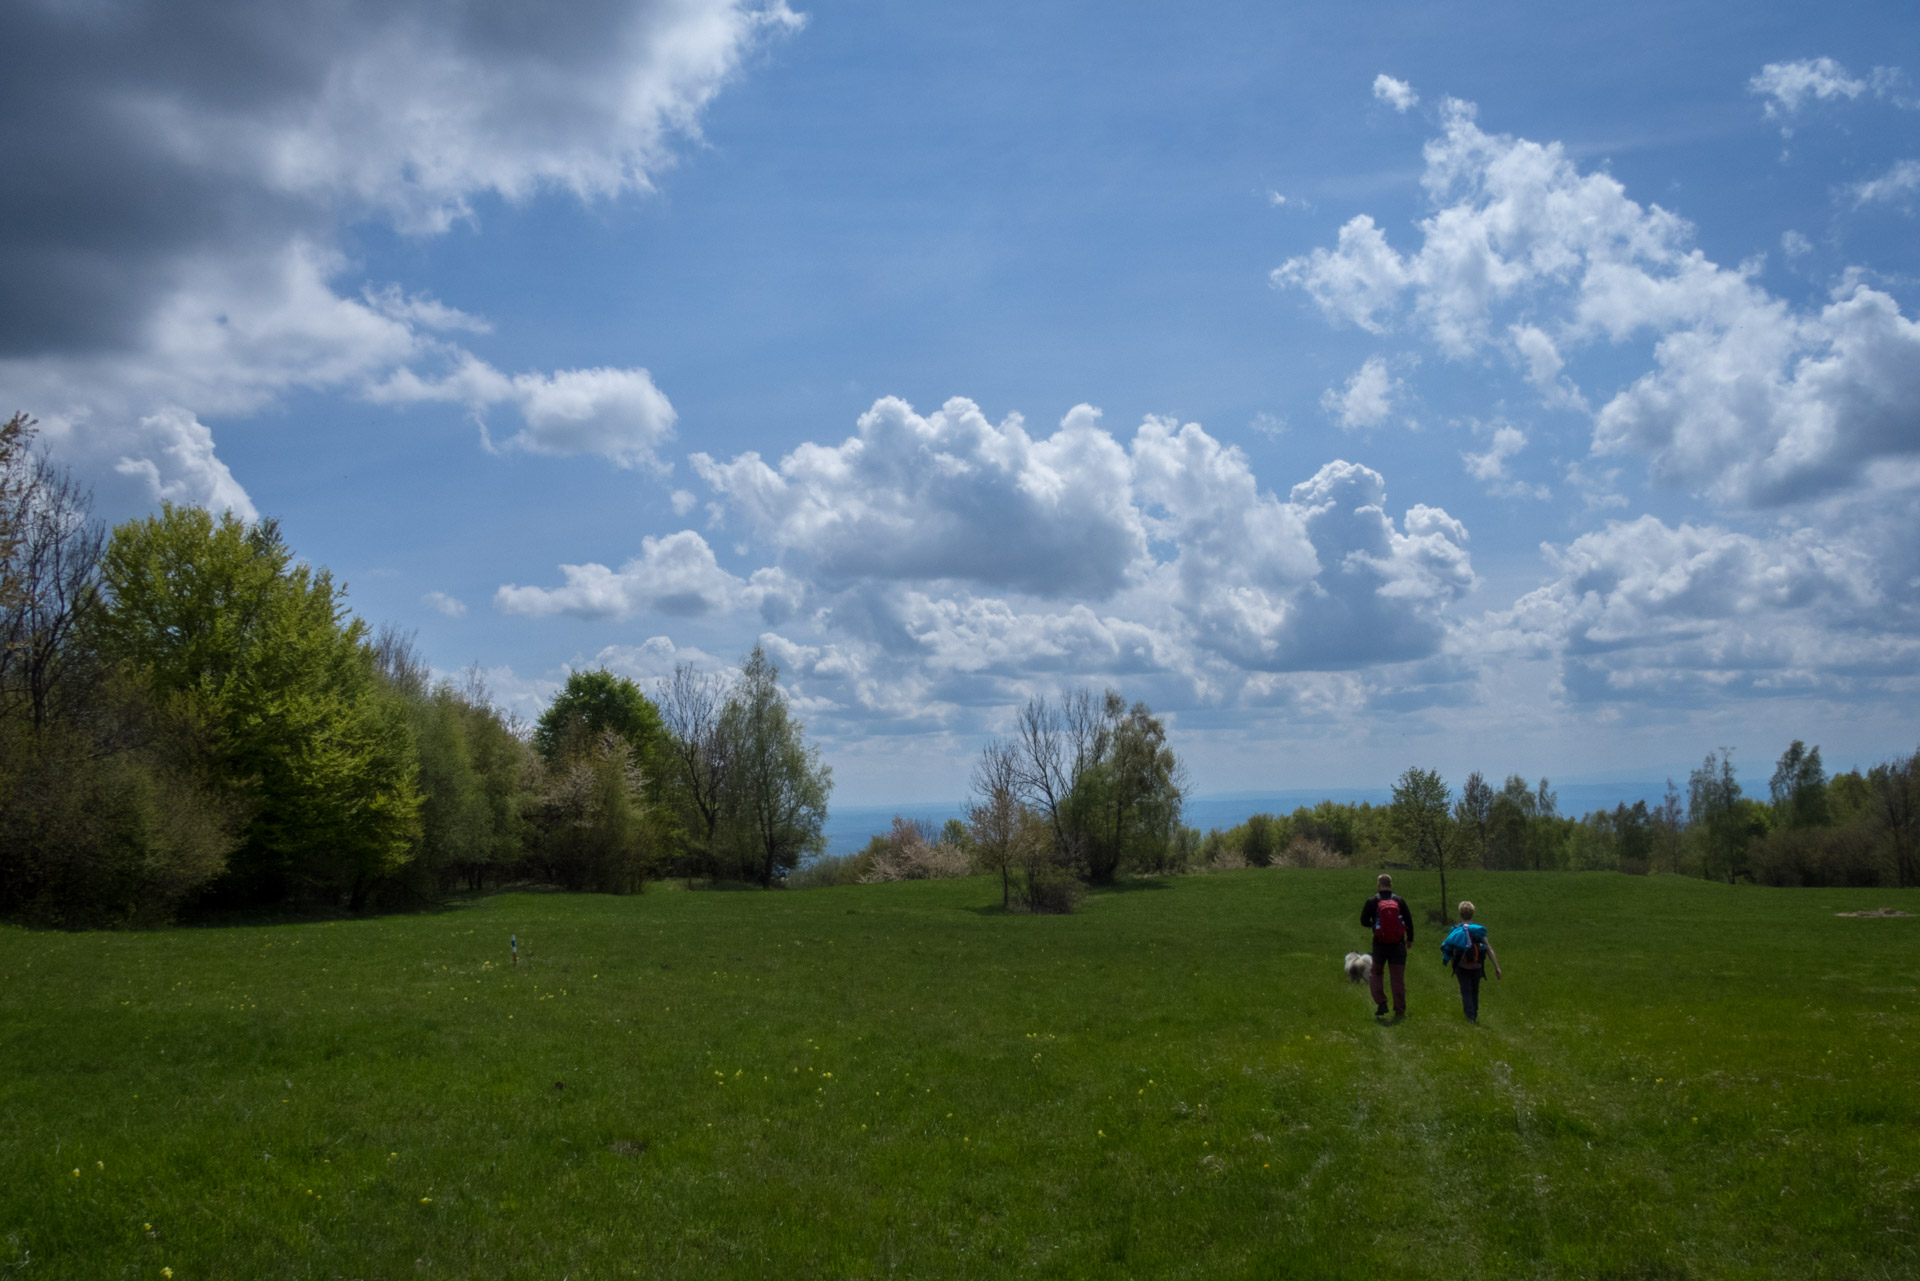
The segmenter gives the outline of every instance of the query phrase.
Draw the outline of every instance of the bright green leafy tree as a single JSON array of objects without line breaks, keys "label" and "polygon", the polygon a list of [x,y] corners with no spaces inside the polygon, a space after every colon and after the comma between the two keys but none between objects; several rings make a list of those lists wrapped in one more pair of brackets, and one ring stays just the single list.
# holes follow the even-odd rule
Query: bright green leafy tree
[{"label": "bright green leafy tree", "polygon": [[159,514],[116,527],[101,563],[105,605],[94,625],[98,644],[163,697],[195,705],[215,729],[212,767],[244,790],[252,804],[252,819],[222,881],[223,897],[251,903],[312,896],[342,899],[359,910],[375,887],[409,860],[420,821],[415,752],[403,704],[377,679],[361,621],[350,618],[329,573],[295,562],[274,521],[244,522],[228,512],[217,519],[203,509],[165,504]]}]

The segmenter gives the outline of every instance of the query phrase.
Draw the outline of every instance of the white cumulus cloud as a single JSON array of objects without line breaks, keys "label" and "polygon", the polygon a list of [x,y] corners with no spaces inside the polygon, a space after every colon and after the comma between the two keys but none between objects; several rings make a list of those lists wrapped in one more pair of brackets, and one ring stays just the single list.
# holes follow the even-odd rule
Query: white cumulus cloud
[{"label": "white cumulus cloud", "polygon": [[1688,699],[1725,693],[1780,694],[1867,688],[1910,671],[1920,647],[1912,628],[1885,627],[1883,593],[1871,559],[1854,546],[1805,528],[1757,537],[1712,524],[1671,526],[1651,515],[1614,523],[1547,552],[1557,576],[1493,621],[1513,638],[1561,657],[1566,689],[1574,698],[1607,700]]},{"label": "white cumulus cloud", "polygon": [[1905,427],[1920,417],[1919,334],[1890,295],[1849,279],[1825,307],[1798,311],[1759,284],[1757,264],[1719,267],[1692,244],[1691,226],[1670,211],[1634,202],[1611,174],[1581,172],[1560,146],[1483,132],[1469,105],[1449,100],[1443,110],[1443,135],[1427,143],[1425,185],[1435,209],[1420,224],[1422,244],[1403,255],[1364,214],[1342,227],[1337,246],[1292,259],[1275,272],[1276,284],[1304,289],[1330,316],[1378,333],[1409,323],[1454,359],[1499,351],[1526,373],[1546,404],[1582,408],[1586,398],[1567,372],[1571,355],[1590,345],[1654,338],[1654,368],[1602,404],[1594,419],[1596,453],[1641,453],[1657,480],[1708,493],[1721,503],[1757,507],[1900,484],[1920,454],[1920,435]]},{"label": "white cumulus cloud", "polygon": [[882,399],[860,421],[858,434],[834,445],[804,444],[772,466],[755,455],[695,460],[721,524],[737,521],[767,562],[745,579],[720,567],[704,538],[690,531],[642,541],[642,553],[621,568],[565,564],[558,587],[503,586],[495,600],[506,611],[596,618],[759,611],[780,630],[762,633],[810,714],[858,721],[866,731],[954,728],[1068,682],[1122,679],[1141,696],[1175,704],[1273,696],[1270,680],[1427,662],[1445,653],[1458,626],[1451,609],[1475,584],[1464,525],[1439,509],[1416,503],[1397,518],[1386,509],[1386,480],[1370,468],[1334,461],[1282,495],[1261,487],[1245,454],[1194,425],[1149,417],[1125,444],[1100,424],[1097,410],[1077,406],[1050,437],[1032,438],[1016,416],[994,423],[961,398],[924,417],[900,400]]},{"label": "white cumulus cloud", "polygon": [[643,537],[641,553],[615,570],[598,563],[561,565],[565,585],[551,589],[506,584],[496,591],[495,604],[502,612],[536,616],[562,614],[591,619],[616,619],[643,613],[688,617],[725,613],[745,608],[759,609],[772,618],[783,617],[799,604],[800,588],[778,568],[760,569],[744,580],[722,568],[707,541],[695,531],[683,531],[661,537]]},{"label": "white cumulus cloud", "polygon": [[1381,73],[1373,80],[1372,93],[1375,99],[1391,107],[1397,112],[1404,113],[1419,102],[1418,95],[1409,83]]},{"label": "white cumulus cloud", "polygon": [[655,451],[671,437],[677,413],[645,369],[596,368],[560,371],[551,375],[524,374],[514,378],[512,396],[527,426],[509,441],[533,453],[560,455],[597,454],[623,466],[661,467]]},{"label": "white cumulus cloud", "polygon": [[1748,82],[1749,91],[1766,99],[1765,111],[1769,118],[1791,118],[1809,100],[1855,99],[1870,88],[1869,82],[1851,75],[1831,57],[1823,57],[1768,64]]},{"label": "white cumulus cloud", "polygon": [[883,398],[859,419],[857,434],[836,445],[802,444],[773,466],[753,452],[723,462],[695,453],[692,466],[764,544],[783,552],[790,568],[830,586],[862,580],[961,580],[989,587],[1101,597],[1116,591],[1144,552],[1144,533],[1131,497],[1127,452],[1098,423],[1097,410],[1077,407],[1051,436],[1032,438],[1018,414],[992,424],[972,401],[957,397],[924,417],[896,398]]},{"label": "white cumulus cloud", "polygon": [[122,456],[114,466],[119,475],[143,482],[150,500],[202,506],[214,511],[228,511],[248,522],[259,517],[249,497],[215,453],[212,433],[189,412],[173,406],[139,420],[138,432],[125,442],[140,453],[135,457]]},{"label": "white cumulus cloud", "polygon": [[1383,425],[1393,413],[1393,398],[1400,385],[1383,358],[1377,356],[1368,358],[1341,390],[1328,389],[1321,398],[1322,407],[1346,431],[1369,429]]},{"label": "white cumulus cloud", "polygon": [[1894,163],[1888,171],[1880,177],[1856,184],[1851,190],[1857,207],[1873,203],[1896,203],[1909,200],[1920,190],[1920,160],[1903,159]]},{"label": "white cumulus cloud", "polygon": [[1545,485],[1528,484],[1513,475],[1507,463],[1527,446],[1528,440],[1525,432],[1509,423],[1500,422],[1493,425],[1487,449],[1477,453],[1470,451],[1463,452],[1462,457],[1469,475],[1482,482],[1496,496],[1546,498],[1551,496]]}]

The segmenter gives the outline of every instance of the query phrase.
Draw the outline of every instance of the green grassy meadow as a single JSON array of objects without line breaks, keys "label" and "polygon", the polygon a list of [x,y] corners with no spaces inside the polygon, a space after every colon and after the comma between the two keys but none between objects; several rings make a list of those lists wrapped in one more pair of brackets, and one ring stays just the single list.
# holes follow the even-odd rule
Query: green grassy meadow
[{"label": "green grassy meadow", "polygon": [[[1406,1022],[1375,1023],[1368,998],[1340,975],[1370,872],[1249,871],[1139,883],[1095,897],[1074,917],[1006,916],[985,879],[768,894],[672,891],[627,898],[508,893],[422,916],[84,935],[0,929],[0,1271],[28,1278],[236,1278],[989,1277],[1912,1277],[1920,1273],[1919,919],[1843,919],[1836,911],[1889,905],[1920,913],[1920,892],[1783,890],[1604,874],[1456,875],[1450,889],[1477,899],[1508,976],[1485,984],[1481,1026],[1466,1026],[1432,926],[1417,939]],[[1422,913],[1438,899],[1433,878],[1403,873],[1400,888]]]}]

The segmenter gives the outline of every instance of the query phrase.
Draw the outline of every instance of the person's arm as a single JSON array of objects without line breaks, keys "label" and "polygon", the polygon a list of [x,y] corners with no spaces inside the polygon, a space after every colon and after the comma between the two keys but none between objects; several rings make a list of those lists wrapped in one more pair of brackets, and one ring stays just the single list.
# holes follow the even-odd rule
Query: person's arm
[{"label": "person's arm", "polygon": [[1371,897],[1364,903],[1360,916],[1360,924],[1364,927],[1371,928],[1376,922],[1376,899]]},{"label": "person's arm", "polygon": [[1488,959],[1492,961],[1496,978],[1502,978],[1503,974],[1495,952],[1489,938],[1483,935],[1482,941],[1487,949]]},{"label": "person's arm", "polygon": [[1399,901],[1405,933],[1404,943],[1410,948],[1414,941],[1415,933],[1413,915],[1410,907],[1402,897],[1396,894],[1394,897]]}]

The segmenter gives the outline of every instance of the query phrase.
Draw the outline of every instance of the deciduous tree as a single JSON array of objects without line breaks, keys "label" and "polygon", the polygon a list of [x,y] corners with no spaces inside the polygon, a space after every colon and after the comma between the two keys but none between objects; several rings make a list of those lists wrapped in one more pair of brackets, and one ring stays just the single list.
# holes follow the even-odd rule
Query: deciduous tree
[{"label": "deciduous tree", "polygon": [[1830,820],[1827,780],[1818,745],[1808,749],[1801,740],[1795,739],[1779,759],[1770,782],[1770,791],[1776,826],[1795,829],[1827,826]]},{"label": "deciduous tree", "polygon": [[244,786],[255,805],[244,843],[229,864],[226,883],[235,897],[257,902],[304,894],[339,895],[359,910],[374,886],[410,859],[419,819],[416,761],[403,705],[378,682],[363,623],[350,618],[329,573],[295,562],[273,521],[246,523],[228,513],[217,519],[202,509],[165,504],[159,514],[116,527],[101,562],[105,604],[97,616],[95,636],[102,650],[134,672],[163,700],[181,699],[198,708],[217,730],[215,769]]},{"label": "deciduous tree", "polygon": [[745,660],[723,713],[723,729],[732,749],[728,814],[745,872],[766,887],[796,866],[803,855],[824,848],[823,828],[832,784],[830,768],[819,762],[817,749],[805,742],[802,725],[792,717],[786,696],[777,684],[778,668],[758,643]]},{"label": "deciduous tree", "polygon": [[1410,766],[1393,786],[1390,811],[1395,828],[1414,866],[1438,870],[1440,877],[1441,912],[1443,919],[1449,919],[1449,899],[1446,878],[1447,867],[1456,858],[1460,843],[1458,829],[1450,814],[1451,790],[1437,772]]}]

